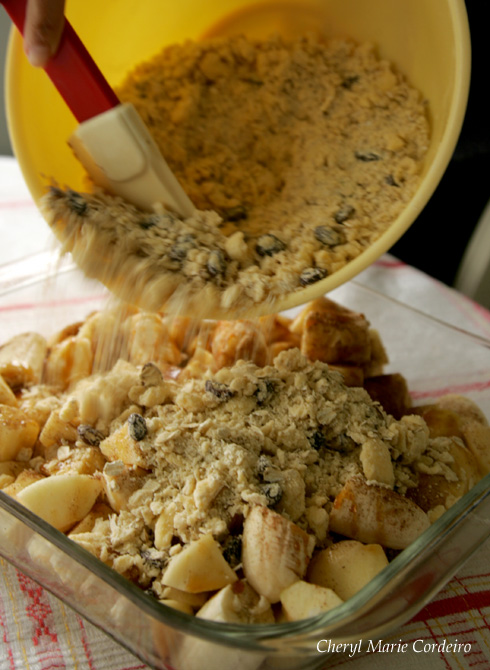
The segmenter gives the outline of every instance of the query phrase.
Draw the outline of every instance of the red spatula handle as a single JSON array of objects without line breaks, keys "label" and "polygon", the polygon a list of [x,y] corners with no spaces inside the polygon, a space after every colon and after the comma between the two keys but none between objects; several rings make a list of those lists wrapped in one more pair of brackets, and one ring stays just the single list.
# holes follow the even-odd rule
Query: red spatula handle
[{"label": "red spatula handle", "polygon": [[[69,108],[80,123],[100,114],[118,105],[120,101],[102,74],[69,22],[65,19],[64,27],[58,50],[44,69],[50,78]],[[23,35],[27,0],[0,0],[19,31]]]}]

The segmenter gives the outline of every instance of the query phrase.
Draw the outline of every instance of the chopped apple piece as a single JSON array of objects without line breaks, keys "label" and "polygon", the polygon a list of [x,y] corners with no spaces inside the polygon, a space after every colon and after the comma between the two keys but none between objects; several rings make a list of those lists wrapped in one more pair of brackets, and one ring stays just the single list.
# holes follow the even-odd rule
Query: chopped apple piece
[{"label": "chopped apple piece", "polygon": [[59,530],[65,532],[86,516],[93,506],[102,488],[100,481],[88,475],[66,474],[44,478],[29,485],[16,495],[16,500]]},{"label": "chopped apple piece", "polygon": [[20,409],[6,405],[0,405],[0,462],[14,460],[23,448],[31,449],[35,444],[39,433],[39,425],[35,420],[28,418]]},{"label": "chopped apple piece", "polygon": [[334,590],[343,601],[351,598],[378,574],[388,564],[388,560],[382,547],[378,544],[364,544],[355,540],[344,540],[336,543],[316,554],[310,563],[307,573],[307,580],[313,583]]},{"label": "chopped apple piece", "polygon": [[258,595],[246,581],[238,581],[223,588],[206,602],[196,615],[197,617],[220,622],[243,623],[253,624],[260,623],[274,623],[275,619],[269,602],[263,597]]},{"label": "chopped apple piece", "polygon": [[132,438],[128,429],[128,424],[124,423],[121,427],[112,433],[100,443],[100,449],[108,461],[122,461],[125,465],[143,467],[148,466],[147,459],[138,441]]},{"label": "chopped apple piece", "polygon": [[6,382],[0,374],[0,404],[16,407],[18,404],[17,398],[10,387]]},{"label": "chopped apple piece", "polygon": [[34,332],[27,332],[15,336],[0,347],[0,373],[5,381],[14,391],[20,388],[41,382],[42,376],[47,350],[47,342],[43,336]]},{"label": "chopped apple piece", "polygon": [[237,580],[236,574],[224,558],[219,545],[209,533],[191,543],[178,554],[172,557],[167,567],[162,580],[163,584],[187,592],[194,593],[217,590]]},{"label": "chopped apple piece", "polygon": [[308,618],[330,610],[344,602],[332,589],[300,580],[294,583],[282,591],[280,599],[285,616],[287,621],[295,621]]}]

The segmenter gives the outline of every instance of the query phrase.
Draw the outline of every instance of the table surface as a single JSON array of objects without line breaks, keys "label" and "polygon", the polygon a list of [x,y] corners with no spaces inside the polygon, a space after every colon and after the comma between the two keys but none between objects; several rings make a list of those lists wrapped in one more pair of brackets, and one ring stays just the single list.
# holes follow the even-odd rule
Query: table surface
[{"label": "table surface", "polygon": [[[20,572],[0,558],[0,670],[52,669],[83,670],[144,670],[147,666]],[[465,565],[445,588],[411,621],[405,625],[391,641],[406,643],[405,651],[369,654],[356,654],[351,658],[339,657],[338,666],[350,670],[369,670],[373,668],[389,668],[396,662],[398,670],[410,670],[415,667],[437,670],[488,670],[490,666],[490,539]],[[386,255],[359,276],[357,280],[409,305],[458,327],[490,339],[490,313],[472,301],[424,274]],[[46,249],[55,248],[52,236],[32,201],[15,159],[0,156],[0,264]],[[464,643],[466,651],[446,652],[441,645]]]}]

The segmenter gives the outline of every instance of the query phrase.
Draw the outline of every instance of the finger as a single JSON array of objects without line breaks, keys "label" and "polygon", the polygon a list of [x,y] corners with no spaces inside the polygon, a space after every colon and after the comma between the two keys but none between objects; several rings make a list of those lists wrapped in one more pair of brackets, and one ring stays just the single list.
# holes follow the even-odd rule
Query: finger
[{"label": "finger", "polygon": [[32,65],[43,67],[56,52],[61,37],[64,21],[64,10],[65,0],[29,0],[26,11],[26,18],[24,28],[24,48],[27,56]]}]

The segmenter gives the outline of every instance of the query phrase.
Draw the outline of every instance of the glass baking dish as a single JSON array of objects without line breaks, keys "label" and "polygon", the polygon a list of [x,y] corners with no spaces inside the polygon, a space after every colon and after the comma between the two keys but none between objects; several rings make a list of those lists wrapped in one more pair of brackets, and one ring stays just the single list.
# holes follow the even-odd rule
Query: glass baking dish
[{"label": "glass baking dish", "polygon": [[[166,607],[0,491],[0,554],[156,670],[203,670],[232,667],[241,670],[303,669],[324,667],[339,661],[339,653],[324,651],[335,644],[384,639],[425,606],[490,534],[490,478],[489,474],[394,560],[357,595],[328,613],[301,622],[254,626],[223,624],[202,620]],[[350,282],[329,295],[345,306],[363,312],[380,334],[391,361],[385,371],[402,373],[407,379],[415,404],[429,402],[450,391],[472,398],[490,419],[490,342],[445,324],[358,283]],[[98,283],[86,280],[69,262],[58,266],[49,252],[0,267],[0,344],[16,333],[31,330],[48,335],[106,305],[111,298]]]}]

